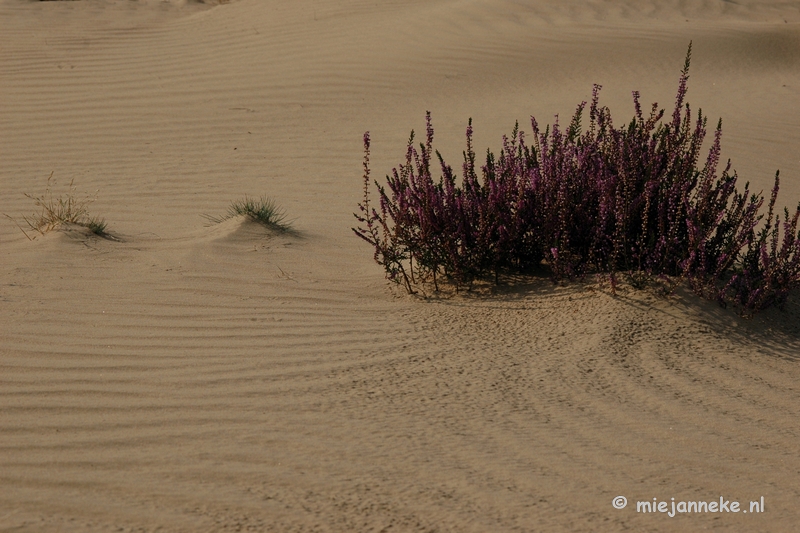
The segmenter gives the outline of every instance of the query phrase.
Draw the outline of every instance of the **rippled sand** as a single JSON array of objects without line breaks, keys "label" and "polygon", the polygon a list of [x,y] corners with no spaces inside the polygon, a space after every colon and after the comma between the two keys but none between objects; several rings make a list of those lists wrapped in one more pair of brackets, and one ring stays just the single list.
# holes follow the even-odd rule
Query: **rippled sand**
[{"label": "rippled sand", "polygon": [[[361,192],[361,134],[372,132],[372,168],[378,178],[402,160],[409,131],[423,129],[425,110],[432,111],[438,148],[454,167],[459,167],[467,118],[474,117],[476,149],[496,148],[517,119],[528,132],[530,114],[543,123],[569,116],[597,82],[619,125],[632,116],[631,90],[641,90],[643,100],[671,107],[688,42],[695,43],[688,100],[715,120],[723,116],[723,155],[756,190],[769,188],[777,168],[783,177],[780,204],[794,206],[800,195],[800,8],[788,1],[671,1],[243,0],[227,2],[92,0],[60,2],[0,1],[0,212],[17,219],[35,208],[24,193],[41,194],[52,171],[59,193],[73,180],[78,190],[97,195],[90,212],[105,218],[116,240],[100,239],[74,227],[29,241],[8,218],[0,218],[0,531],[500,532],[505,531],[793,531],[800,494],[800,305],[795,294],[785,312],[769,311],[750,320],[679,290],[670,298],[625,289],[615,295],[596,282],[559,287],[539,278],[469,295],[415,299],[389,287],[369,248],[350,231]],[[219,215],[243,195],[273,197],[293,221],[295,233],[279,234],[238,218],[209,227],[202,214]],[[748,502],[764,497],[765,513],[637,514],[636,501],[720,499]],[[622,494],[629,506],[617,511],[611,501]]]}]

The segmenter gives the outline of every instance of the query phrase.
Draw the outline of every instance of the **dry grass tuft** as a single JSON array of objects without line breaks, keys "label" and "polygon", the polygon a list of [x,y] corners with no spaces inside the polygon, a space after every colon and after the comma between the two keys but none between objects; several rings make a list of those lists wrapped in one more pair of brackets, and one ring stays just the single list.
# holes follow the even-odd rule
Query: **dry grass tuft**
[{"label": "dry grass tuft", "polygon": [[40,212],[27,216],[21,216],[24,223],[28,228],[28,232],[16,220],[7,215],[25,235],[30,240],[36,239],[29,232],[34,232],[43,235],[55,229],[64,224],[75,224],[87,228],[93,233],[100,236],[106,236],[106,221],[89,215],[88,206],[96,200],[96,195],[79,198],[73,180],[70,181],[69,190],[65,195],[53,196],[53,188],[56,184],[52,172],[48,178],[45,192],[40,196],[34,196],[26,193],[25,196],[33,200]]}]

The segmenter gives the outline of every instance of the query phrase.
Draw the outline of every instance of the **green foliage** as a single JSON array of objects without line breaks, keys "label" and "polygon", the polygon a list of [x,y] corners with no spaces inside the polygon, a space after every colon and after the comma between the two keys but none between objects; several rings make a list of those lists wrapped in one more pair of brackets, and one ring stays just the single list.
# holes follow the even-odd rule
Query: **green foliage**
[{"label": "green foliage", "polygon": [[291,229],[290,223],[286,222],[286,216],[284,211],[276,205],[273,200],[265,196],[257,199],[246,196],[244,198],[231,203],[226,214],[218,217],[207,215],[202,215],[213,225],[238,216],[244,216],[255,222],[259,223],[269,228],[281,231],[287,231]]}]

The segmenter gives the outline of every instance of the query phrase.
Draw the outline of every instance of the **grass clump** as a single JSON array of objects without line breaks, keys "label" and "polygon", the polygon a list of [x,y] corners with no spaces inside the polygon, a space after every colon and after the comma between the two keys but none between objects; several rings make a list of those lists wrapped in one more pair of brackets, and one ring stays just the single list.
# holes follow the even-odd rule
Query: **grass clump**
[{"label": "grass clump", "polygon": [[[774,214],[779,181],[777,174],[765,217],[763,193],[752,194],[747,183],[741,191],[730,163],[718,174],[723,123],[719,120],[705,160],[701,162],[701,148],[707,132],[707,118],[699,111],[695,120],[686,98],[691,49],[690,43],[671,116],[654,103],[648,114],[642,112],[638,92],[633,92],[635,116],[623,126],[614,126],[609,108],[599,105],[600,86],[594,85],[587,129],[583,125],[587,102],[581,102],[566,129],[558,121],[542,130],[533,116],[531,142],[516,125],[510,137],[505,136],[498,156],[487,149],[485,163],[478,168],[472,142],[472,123],[468,123],[461,180],[433,146],[433,126],[427,113],[425,142],[416,149],[412,130],[403,163],[393,170],[384,186],[375,181],[379,200],[377,208],[371,203],[370,134],[364,134],[364,197],[355,216],[360,225],[352,230],[374,248],[374,260],[384,267],[388,279],[403,284],[410,294],[420,284],[432,282],[436,290],[441,279],[460,287],[471,285],[474,280],[520,273],[546,266],[555,281],[576,279],[592,273],[608,278],[613,290],[621,273],[643,286],[647,279],[685,280],[696,293],[724,304],[737,304],[745,315],[786,301],[789,291],[800,285],[800,204],[792,214],[785,208],[783,218]],[[440,178],[433,179],[433,167],[440,167]]]},{"label": "grass clump", "polygon": [[269,228],[281,231],[289,231],[292,225],[286,221],[286,215],[284,211],[276,205],[273,200],[265,196],[263,196],[257,199],[246,196],[244,198],[231,203],[226,214],[218,217],[207,215],[203,215],[211,224],[217,224],[229,219],[239,216],[244,216],[253,221],[261,224]]},{"label": "grass clump", "polygon": [[96,200],[96,195],[79,197],[73,180],[70,181],[68,190],[64,195],[54,196],[53,191],[56,182],[52,172],[48,178],[45,192],[40,197],[25,193],[25,196],[32,200],[39,211],[29,216],[21,216],[28,231],[10,217],[29,240],[33,240],[36,236],[28,233],[33,232],[43,235],[65,224],[75,224],[86,228],[98,236],[106,236],[107,223],[101,218],[90,216],[88,206]]}]

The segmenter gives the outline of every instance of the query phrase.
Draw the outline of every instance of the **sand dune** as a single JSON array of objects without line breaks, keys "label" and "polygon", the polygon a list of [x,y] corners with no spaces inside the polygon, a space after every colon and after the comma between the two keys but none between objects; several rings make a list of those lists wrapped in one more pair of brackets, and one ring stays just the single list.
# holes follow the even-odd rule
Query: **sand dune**
[{"label": "sand dune", "polygon": [[[95,0],[60,2],[0,1],[0,212],[17,219],[35,208],[25,193],[40,195],[52,171],[59,193],[71,182],[96,198],[90,213],[106,218],[113,240],[74,227],[28,240],[6,217],[0,225],[0,531],[687,531],[792,531],[799,515],[800,306],[795,294],[784,311],[768,311],[750,320],[679,290],[669,298],[625,288],[616,295],[592,281],[557,288],[545,278],[449,297],[412,298],[388,286],[369,249],[349,231],[361,192],[361,135],[372,132],[372,167],[379,177],[400,161],[410,129],[423,129],[425,110],[432,111],[438,147],[453,166],[459,164],[467,118],[474,117],[476,147],[495,147],[518,119],[525,130],[532,113],[542,122],[569,115],[597,82],[619,122],[631,116],[631,90],[641,90],[643,101],[671,105],[687,44],[695,43],[688,101],[724,123],[723,154],[756,189],[768,188],[777,168],[783,177],[780,205],[800,201],[800,7],[782,1],[629,1],[395,0],[386,2],[241,0],[226,2]],[[268,195],[285,209],[295,231],[283,234],[238,217],[210,227],[201,214],[218,215],[243,196]],[[716,500],[764,500],[765,513],[637,514],[636,501]],[[611,507],[619,494],[629,499],[625,510]]]}]

